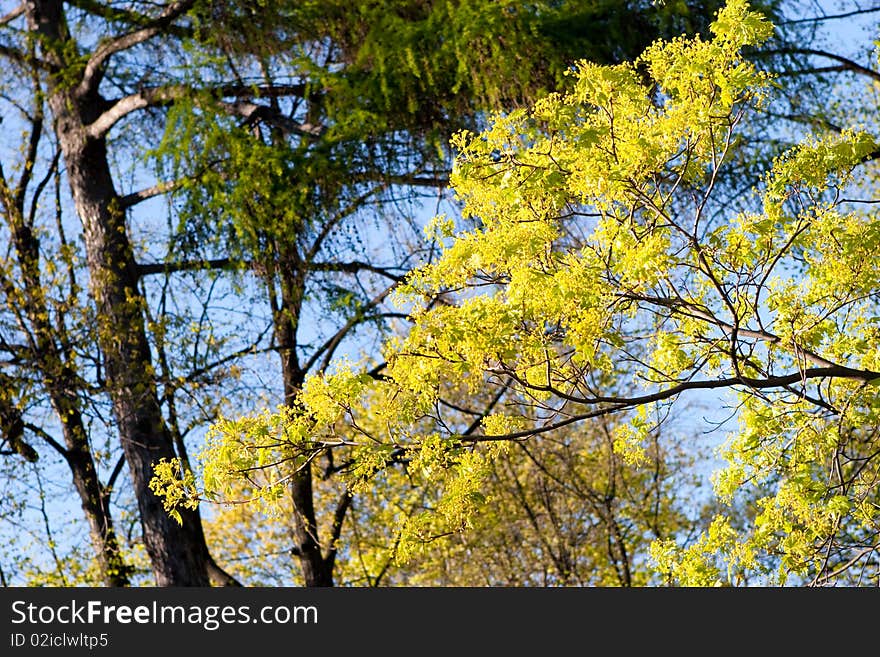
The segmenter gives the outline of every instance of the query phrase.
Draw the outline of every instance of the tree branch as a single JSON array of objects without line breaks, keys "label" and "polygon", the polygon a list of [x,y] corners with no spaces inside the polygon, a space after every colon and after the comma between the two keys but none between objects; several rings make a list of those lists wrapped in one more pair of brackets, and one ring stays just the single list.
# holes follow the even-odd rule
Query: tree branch
[{"label": "tree branch", "polygon": [[236,84],[225,84],[206,90],[215,98],[286,98],[291,97],[304,98],[312,87],[304,83],[297,84],[264,85]]},{"label": "tree branch", "polygon": [[763,114],[771,118],[776,118],[803,124],[813,125],[830,130],[837,133],[843,132],[843,128],[833,123],[824,117],[807,114],[787,114],[765,110],[764,109]]},{"label": "tree branch", "polygon": [[334,511],[333,520],[331,531],[330,543],[327,556],[325,557],[328,569],[332,570],[338,550],[337,545],[340,538],[345,516],[352,502],[353,496],[347,489],[342,495],[339,500]]},{"label": "tree branch", "polygon": [[192,383],[212,370],[228,362],[250,355],[254,355],[260,353],[267,353],[274,350],[272,347],[257,349],[257,345],[271,329],[271,324],[259,334],[254,342],[250,346],[237,350],[188,373],[185,378],[185,382]]},{"label": "tree branch", "polygon": [[86,128],[89,136],[96,139],[102,137],[120,120],[132,112],[149,107],[156,107],[170,104],[187,96],[198,99],[199,95],[205,93],[218,102],[219,106],[231,114],[242,117],[250,121],[262,121],[274,125],[287,132],[314,136],[319,134],[324,129],[301,124],[267,107],[245,100],[226,102],[219,99],[226,98],[243,98],[303,96],[306,92],[308,85],[297,84],[276,86],[222,85],[200,89],[195,89],[182,85],[169,85],[158,87],[148,87],[110,102],[110,107]]},{"label": "tree branch", "polygon": [[[92,15],[100,17],[110,22],[122,23],[129,27],[146,27],[150,25],[156,20],[156,16],[151,16],[128,9],[120,7],[121,3],[116,2],[117,6],[112,6],[93,0],[69,0],[68,4]],[[177,25],[168,25],[164,27],[168,33],[180,38],[193,37],[193,31]]]},{"label": "tree branch", "polygon": [[115,484],[115,482],[119,476],[125,464],[125,457],[123,453],[118,459],[105,486],[103,487],[105,495],[109,494],[112,490]]},{"label": "tree branch", "polygon": [[303,368],[303,371],[308,372],[312,369],[323,353],[324,356],[322,370],[326,370],[329,365],[333,354],[348,332],[355,326],[364,321],[364,315],[363,311],[377,306],[397,287],[396,283],[387,288],[374,298],[352,317],[329,339],[313,353]]},{"label": "tree branch", "polygon": [[346,217],[350,216],[369,201],[370,198],[382,190],[386,185],[381,184],[364,192],[343,208],[327,221],[323,222],[320,230],[310,246],[305,257],[306,261],[313,261],[317,256],[324,242],[332,232]]},{"label": "tree branch", "polygon": [[31,123],[31,130],[29,136],[20,179],[15,196],[15,208],[24,216],[24,206],[26,193],[34,172],[40,141],[42,137],[44,119],[41,95],[37,86],[35,95],[36,101],[35,113]]},{"label": "tree branch", "polygon": [[24,428],[39,436],[48,444],[66,459],[68,457],[69,453],[67,449],[53,438],[50,434],[40,427],[29,423],[24,423]]},{"label": "tree branch", "polygon": [[145,89],[111,102],[110,108],[105,111],[91,124],[86,127],[87,134],[94,139],[102,139],[116,123],[132,112],[149,107],[168,104],[183,96],[185,87],[156,87]]},{"label": "tree branch", "polygon": [[380,182],[387,185],[398,185],[416,187],[443,188],[449,185],[449,172],[438,172],[434,174],[385,174],[381,172],[371,175],[360,175],[355,178],[361,182]]},{"label": "tree branch", "polygon": [[[763,330],[759,331],[737,327],[716,317],[709,312],[680,300],[658,297],[650,297],[645,295],[629,294],[621,294],[619,297],[661,306],[695,319],[699,319],[716,326],[731,336],[735,331],[737,336],[758,339],[774,344],[781,344],[781,339],[774,334]],[[816,365],[823,367],[837,367],[837,364],[822,357],[809,350],[803,348],[796,344],[792,343],[792,349],[797,356],[802,357]]]},{"label": "tree branch", "polygon": [[32,55],[28,55],[15,48],[4,44],[0,44],[0,55],[19,64],[26,65],[31,65],[36,64],[39,69],[46,71],[51,71],[50,67],[42,60]]},{"label": "tree branch", "polygon": [[0,26],[3,26],[9,23],[16,18],[24,14],[26,7],[24,2],[17,7],[6,14],[0,18]]},{"label": "tree branch", "polygon": [[220,101],[219,105],[230,114],[244,118],[250,124],[261,122],[278,129],[283,133],[312,137],[320,136],[324,131],[324,127],[296,121],[281,113],[269,107],[245,100],[229,102]]},{"label": "tree branch", "polygon": [[510,386],[510,379],[508,379],[504,385],[500,386],[498,391],[493,397],[482,412],[475,418],[462,435],[471,435],[475,433],[480,426],[482,422],[492,410],[501,400],[503,396]]},{"label": "tree branch", "polygon": [[215,270],[229,270],[252,267],[252,263],[247,261],[238,261],[227,258],[217,258],[219,259],[200,260],[176,262],[166,262],[142,264],[137,265],[136,270],[139,277],[158,274],[162,274],[186,271]]},{"label": "tree branch", "polygon": [[[842,366],[810,368],[800,372],[760,379],[742,376],[714,380],[688,381],[654,393],[633,397],[597,397],[571,400],[587,405],[609,404],[585,413],[572,416],[558,422],[522,431],[499,435],[455,435],[456,439],[468,442],[477,442],[522,439],[541,434],[575,423],[675,397],[689,390],[730,388],[739,385],[744,385],[753,389],[780,388],[811,379],[832,378],[841,378],[867,382],[880,378],[880,373],[867,370],[858,370]],[[544,386],[529,386],[536,390],[546,390]]]},{"label": "tree branch", "polygon": [[802,55],[815,56],[833,60],[837,62],[847,70],[865,75],[875,80],[880,81],[880,72],[874,70],[866,67],[848,58],[823,50],[807,48],[789,48],[785,49],[780,49],[764,51],[760,55]]},{"label": "tree branch", "polygon": [[78,85],[77,94],[83,96],[97,89],[103,77],[105,65],[111,56],[148,40],[161,33],[163,29],[187,11],[195,4],[195,0],[182,0],[166,7],[160,15],[142,28],[121,35],[98,46],[89,59],[84,70],[82,79]]},{"label": "tree branch", "polygon": [[332,272],[359,273],[362,271],[369,271],[378,274],[391,280],[397,283],[402,283],[405,279],[405,275],[394,274],[389,271],[392,268],[385,268],[361,261],[353,261],[342,263],[330,263],[324,262],[316,263],[312,263],[307,266],[310,271]]},{"label": "tree branch", "polygon": [[813,23],[845,18],[872,13],[880,12],[880,8],[873,8],[869,9],[860,9],[838,14],[811,17],[787,20],[773,23],[779,26],[807,23],[812,22]]},{"label": "tree branch", "polygon": [[119,202],[122,209],[128,209],[144,201],[177,189],[183,184],[182,181],[172,181],[158,184],[120,197]]}]

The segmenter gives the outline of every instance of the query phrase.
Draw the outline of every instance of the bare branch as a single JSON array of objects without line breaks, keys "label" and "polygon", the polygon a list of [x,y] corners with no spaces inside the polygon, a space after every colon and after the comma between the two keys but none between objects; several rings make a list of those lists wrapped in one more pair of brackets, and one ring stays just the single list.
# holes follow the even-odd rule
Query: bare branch
[{"label": "bare branch", "polygon": [[806,23],[815,23],[832,20],[848,18],[859,15],[863,15],[873,13],[880,12],[880,8],[871,8],[869,9],[863,9],[853,10],[848,12],[830,15],[817,16],[780,21],[774,23],[776,26],[781,26]]},{"label": "bare branch", "polygon": [[148,40],[161,33],[163,29],[187,11],[195,4],[195,0],[182,0],[166,7],[160,15],[150,23],[141,28],[117,37],[100,45],[94,52],[87,63],[80,83],[77,90],[77,94],[84,95],[97,89],[103,76],[104,67],[111,56]]},{"label": "bare branch", "polygon": [[341,263],[329,263],[325,262],[313,263],[307,265],[308,269],[312,271],[331,272],[358,273],[362,271],[369,271],[390,279],[396,283],[400,283],[404,281],[405,275],[391,273],[391,268],[381,267],[362,261],[353,261]]},{"label": "bare branch", "polygon": [[144,201],[177,189],[183,184],[182,181],[173,181],[169,182],[164,182],[120,197],[119,202],[122,209],[128,209]]},{"label": "bare branch", "polygon": [[15,201],[15,207],[24,215],[24,202],[28,186],[32,178],[36,162],[39,145],[43,132],[43,124],[44,120],[42,102],[37,81],[37,86],[35,114],[31,122],[31,128],[20,180],[18,184]]},{"label": "bare branch", "polygon": [[250,346],[237,350],[190,372],[185,378],[187,382],[191,383],[197,380],[212,370],[221,366],[226,363],[236,360],[245,356],[267,353],[274,350],[273,346],[259,349],[255,346],[264,339],[265,335],[271,330],[271,324],[261,332]]},{"label": "bare branch", "polygon": [[122,470],[125,464],[125,457],[124,454],[119,457],[109,478],[106,485],[104,487],[105,495],[111,493],[116,481]]},{"label": "bare branch", "polygon": [[19,64],[28,65],[35,65],[42,70],[49,71],[50,67],[44,62],[35,56],[26,54],[13,47],[4,44],[0,44],[0,55]]},{"label": "bare branch", "polygon": [[[92,15],[103,18],[109,22],[121,23],[131,27],[146,27],[154,23],[156,17],[141,13],[128,8],[123,8],[121,3],[106,4],[95,0],[71,0],[67,3]],[[193,30],[180,25],[165,25],[165,29],[168,33],[181,38],[192,37]]]},{"label": "bare branch", "polygon": [[875,80],[880,81],[880,72],[866,67],[850,59],[837,54],[822,50],[807,48],[786,48],[761,52],[761,55],[804,55],[820,57],[833,60],[839,63],[844,69],[867,76]]},{"label": "bare branch", "polygon": [[[764,330],[754,330],[737,327],[716,317],[712,314],[698,307],[679,300],[633,294],[621,294],[622,298],[649,303],[668,308],[673,311],[692,318],[700,319],[716,326],[729,335],[735,332],[738,336],[757,339],[774,344],[782,344],[781,339],[774,334]],[[802,357],[816,365],[823,367],[837,367],[838,365],[792,342],[791,348],[797,356]]]},{"label": "bare branch", "polygon": [[167,105],[185,97],[197,99],[203,93],[218,101],[219,106],[231,114],[253,121],[262,121],[275,126],[287,132],[316,136],[324,129],[301,124],[267,107],[245,100],[222,102],[222,98],[245,98],[303,96],[308,86],[297,84],[272,87],[241,85],[221,85],[199,89],[195,89],[182,85],[168,85],[160,87],[147,87],[137,92],[110,102],[110,107],[97,118],[87,129],[89,136],[96,139],[103,137],[116,123],[130,113],[142,109]]},{"label": "bare branch", "polygon": [[137,265],[137,272],[138,276],[142,276],[171,273],[185,271],[218,270],[230,270],[246,268],[250,268],[252,263],[245,261],[236,261],[229,258],[217,258],[219,259],[199,260],[176,262],[166,262],[142,264]]},{"label": "bare branch", "polygon": [[307,362],[303,369],[307,372],[311,370],[322,355],[324,356],[322,370],[325,370],[329,365],[333,354],[349,331],[365,320],[364,311],[377,306],[399,285],[396,283],[387,288],[374,298],[356,314],[347,321],[336,333],[314,352]]},{"label": "bare branch", "polygon": [[215,98],[287,98],[291,97],[304,98],[312,87],[307,84],[294,84],[256,85],[242,84],[227,84],[207,89],[211,96]]},{"label": "bare branch", "polygon": [[[592,418],[608,415],[644,405],[672,398],[690,390],[731,388],[742,384],[753,389],[765,389],[780,388],[811,379],[838,378],[867,382],[880,378],[880,373],[867,370],[858,370],[842,366],[810,368],[803,371],[784,375],[767,377],[761,379],[743,376],[712,380],[688,381],[650,394],[632,397],[607,397],[599,396],[575,400],[579,403],[589,405],[606,404],[586,413],[571,416],[558,422],[516,432],[498,435],[456,435],[456,439],[469,442],[495,441],[524,439]],[[544,390],[542,386],[531,386],[537,390]]]},{"label": "bare branch", "polygon": [[187,89],[179,87],[159,87],[145,89],[112,102],[109,108],[98,117],[93,123],[86,127],[87,134],[94,139],[102,139],[116,123],[132,112],[149,107],[167,104],[183,96]]},{"label": "bare branch", "polygon": [[475,433],[483,421],[494,408],[499,403],[510,386],[511,382],[509,378],[504,385],[500,386],[497,392],[486,406],[486,407],[472,422],[464,432],[463,435],[471,435]]},{"label": "bare branch", "polygon": [[357,176],[357,180],[363,182],[381,182],[388,185],[396,185],[416,187],[443,188],[449,186],[449,171],[420,175],[416,174],[385,174],[381,172]]},{"label": "bare branch", "polygon": [[371,197],[380,192],[385,188],[385,184],[379,184],[363,193],[342,209],[327,221],[324,222],[321,228],[308,250],[305,257],[306,261],[313,261],[317,256],[324,242],[332,232],[346,217],[350,216],[361,207],[368,202]]},{"label": "bare branch", "polygon": [[880,550],[880,544],[876,544],[864,548],[858,552],[848,561],[840,566],[835,570],[831,572],[825,573],[821,571],[817,574],[810,585],[816,586],[830,581],[837,576],[843,573],[864,557],[876,551]]},{"label": "bare branch", "polygon": [[325,131],[324,127],[296,121],[281,113],[269,107],[245,100],[230,102],[222,102],[218,104],[229,113],[243,118],[250,123],[261,122],[276,128],[287,134],[294,134],[311,137],[318,137]]},{"label": "bare branch", "polygon": [[842,127],[829,121],[826,117],[808,114],[786,114],[764,110],[764,114],[771,118],[776,118],[788,121],[805,124],[812,125],[839,133],[843,131]]},{"label": "bare branch", "polygon": [[0,26],[6,25],[19,16],[23,15],[25,11],[26,7],[25,3],[23,2],[16,8],[12,10],[5,15],[0,18]]},{"label": "bare branch", "polygon": [[341,496],[334,511],[328,555],[324,558],[328,561],[328,568],[332,569],[338,549],[337,544],[340,538],[345,516],[352,502],[352,495],[347,489]]},{"label": "bare branch", "polygon": [[24,423],[24,428],[39,436],[48,444],[66,459],[69,455],[68,450],[54,439],[51,435],[41,428],[30,423]]},{"label": "bare branch", "polygon": [[34,226],[36,214],[39,208],[39,202],[44,189],[57,173],[59,163],[61,156],[60,148],[56,150],[47,172],[37,185],[31,201],[28,216],[28,226]]}]

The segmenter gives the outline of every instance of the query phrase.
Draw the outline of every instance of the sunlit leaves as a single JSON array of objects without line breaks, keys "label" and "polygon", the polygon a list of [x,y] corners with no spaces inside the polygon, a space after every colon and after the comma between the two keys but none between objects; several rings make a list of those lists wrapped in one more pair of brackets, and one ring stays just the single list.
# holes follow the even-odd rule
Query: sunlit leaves
[{"label": "sunlit leaves", "polygon": [[[444,243],[439,257],[415,271],[398,295],[414,324],[407,334],[386,344],[381,376],[363,377],[352,367],[308,384],[293,410],[217,426],[223,447],[208,462],[227,463],[208,488],[222,490],[225,477],[274,466],[253,454],[253,446],[281,436],[292,467],[309,458],[313,446],[343,445],[351,456],[348,481],[354,489],[402,464],[437,487],[426,509],[396,507],[402,556],[419,557],[417,547],[446,532],[463,532],[490,502],[483,492],[496,442],[539,436],[573,423],[618,414],[608,439],[612,455],[629,469],[650,464],[649,445],[668,403],[696,389],[733,388],[738,393],[737,426],[721,453],[730,466],[715,475],[721,513],[700,538],[683,546],[661,535],[652,552],[659,572],[671,583],[710,585],[764,580],[824,583],[848,572],[878,537],[876,429],[880,416],[869,381],[877,380],[877,273],[870,264],[880,238],[874,216],[845,202],[854,171],[877,148],[872,136],[855,130],[812,137],[775,160],[755,189],[744,190],[735,209],[717,194],[742,128],[769,99],[772,81],[741,54],[769,37],[774,29],[740,0],[732,0],[719,14],[710,39],[683,37],[655,44],[634,62],[607,67],[583,61],[572,68],[569,85],[533,104],[495,117],[483,133],[460,132],[451,143],[457,155],[451,183],[473,228],[460,232],[443,216],[428,231]],[[444,413],[448,399],[494,396],[504,411],[482,413],[458,406]],[[741,499],[751,506],[739,516]]]},{"label": "sunlit leaves", "polygon": [[[876,274],[870,263],[876,240],[874,217],[854,212],[840,202],[854,170],[876,147],[873,137],[855,130],[811,139],[777,159],[746,205],[754,210],[732,214],[713,205],[716,182],[735,143],[738,126],[768,98],[770,80],[740,56],[741,49],[764,41],[773,29],[742,2],[731,2],[718,16],[711,41],[684,38],[654,44],[636,63],[610,67],[581,63],[571,91],[548,96],[533,108],[501,116],[481,135],[460,134],[455,144],[460,154],[452,181],[468,215],[479,219],[480,229],[457,236],[440,258],[412,278],[425,291],[461,291],[461,302],[417,314],[415,327],[397,351],[411,368],[429,355],[433,386],[481,367],[484,376],[510,375],[521,392],[549,414],[569,402],[636,407],[720,377],[744,386],[741,427],[724,453],[732,466],[717,476],[720,499],[729,499],[754,486],[763,491],[753,530],[740,531],[721,517],[699,543],[681,552],[675,569],[666,548],[658,547],[658,561],[677,582],[719,584],[746,569],[784,580],[820,572],[855,549],[851,536],[877,533],[872,514],[850,517],[849,509],[874,496],[875,459],[849,437],[859,431],[848,416],[860,405],[854,389],[876,375],[849,371],[876,361],[874,348],[862,336],[875,312]],[[574,363],[599,365],[603,354],[616,375],[654,384],[655,396],[620,398],[594,390]],[[640,414],[615,429],[615,450],[632,464],[641,462],[640,446],[648,428]],[[464,337],[463,326],[485,326],[475,309],[490,309],[494,324],[474,338]],[[833,378],[815,390],[804,372],[821,365]]]}]

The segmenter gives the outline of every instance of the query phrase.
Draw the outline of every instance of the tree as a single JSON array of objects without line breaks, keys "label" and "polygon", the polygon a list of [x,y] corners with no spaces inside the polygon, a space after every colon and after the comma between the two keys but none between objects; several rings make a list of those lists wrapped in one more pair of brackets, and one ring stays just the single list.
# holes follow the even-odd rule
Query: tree
[{"label": "tree", "polygon": [[[458,134],[451,184],[478,228],[456,232],[453,223],[439,216],[433,226],[448,243],[439,258],[414,272],[402,301],[414,323],[406,335],[387,344],[381,379],[349,366],[307,381],[293,411],[221,424],[207,457],[205,485],[222,491],[239,457],[257,465],[254,436],[277,436],[273,455],[301,463],[328,448],[355,452],[348,474],[355,488],[396,462],[401,455],[433,475],[445,492],[430,517],[448,519],[477,513],[483,477],[504,443],[532,439],[601,417],[627,417],[612,433],[615,452],[637,463],[666,406],[697,391],[727,391],[739,424],[726,446],[727,467],[715,480],[722,502],[750,492],[756,496],[754,520],[738,532],[732,519],[721,513],[699,542],[680,550],[671,538],[653,544],[657,569],[673,583],[704,584],[757,575],[775,582],[862,582],[876,572],[877,517],[876,383],[880,378],[876,342],[877,273],[870,264],[878,233],[870,209],[871,191],[851,175],[856,167],[868,168],[877,143],[859,126],[807,138],[774,161],[739,209],[721,202],[720,181],[742,129],[773,93],[772,77],[746,60],[742,50],[767,40],[774,28],[742,0],[730,0],[711,26],[712,38],[680,38],[652,45],[635,62],[609,66],[580,62],[567,89],[497,117],[485,132]],[[439,394],[449,388],[497,395],[497,409],[469,425],[438,421]]]},{"label": "tree", "polygon": [[[30,148],[18,183],[11,186],[0,166],[0,198],[15,256],[0,266],[0,276],[6,307],[14,311],[16,322],[27,340],[11,349],[13,361],[19,363],[23,372],[37,372],[38,382],[28,381],[26,373],[20,381],[5,372],[0,372],[0,423],[3,439],[9,450],[32,462],[39,458],[38,452],[27,442],[26,433],[34,433],[59,453],[67,463],[89,527],[101,579],[107,586],[128,585],[129,568],[123,561],[109,506],[109,498],[118,469],[105,486],[99,479],[80,402],[87,391],[78,375],[74,345],[78,322],[68,320],[81,311],[77,284],[69,251],[65,253],[62,236],[62,252],[53,254],[59,263],[66,264],[59,273],[49,273],[69,287],[57,298],[51,297],[41,271],[41,242],[35,221],[41,190],[37,190],[26,209],[27,192],[35,166],[44,119],[41,106],[37,105],[31,118]],[[60,424],[64,445],[60,444],[38,427],[26,423],[23,411],[33,383],[44,390]],[[57,157],[46,177],[37,186],[44,189],[50,178],[56,176]]]},{"label": "tree", "polygon": [[[387,584],[446,586],[645,586],[660,581],[648,566],[651,542],[700,531],[707,508],[697,500],[712,501],[700,489],[700,480],[691,467],[698,455],[690,441],[674,441],[657,434],[649,438],[644,460],[630,463],[613,449],[613,418],[604,419],[546,436],[539,440],[513,442],[490,463],[480,492],[485,499],[465,530],[413,544],[409,554],[391,554],[392,566],[386,575]],[[386,502],[390,497],[380,490],[376,495]],[[425,481],[421,487],[431,491],[431,482]]]},{"label": "tree", "polygon": [[[8,66],[31,84],[8,90],[5,100],[10,111],[4,114],[10,129],[16,124],[15,112],[19,111],[26,147],[15,173],[0,168],[0,205],[11,250],[0,266],[0,281],[6,312],[2,342],[11,367],[0,373],[3,391],[0,412],[3,440],[8,450],[34,463],[40,455],[28,442],[32,435],[62,456],[71,473],[75,489],[88,523],[100,580],[107,585],[127,585],[131,569],[123,560],[108,502],[119,468],[115,469],[106,485],[100,482],[86,424],[83,400],[90,391],[79,373],[80,339],[90,319],[82,304],[75,246],[67,242],[58,199],[45,203],[45,196],[54,191],[59,180],[59,152],[49,153],[47,165],[41,162],[45,146],[47,121],[39,76],[22,62],[12,61]],[[46,397],[58,421],[63,440],[60,444],[41,427],[28,422],[26,409],[42,396]],[[49,215],[50,228],[42,223],[40,206],[44,204],[57,210]],[[58,242],[47,238],[53,231],[58,235]]]},{"label": "tree", "polygon": [[[168,336],[186,323],[165,310],[171,274],[190,271],[191,261],[142,262],[146,256],[172,253],[157,245],[141,251],[136,207],[188,181],[207,181],[190,169],[184,179],[125,189],[119,161],[139,158],[161,129],[165,109],[238,119],[265,132],[266,145],[304,151],[287,163],[306,166],[294,188],[300,192],[322,175],[352,169],[380,187],[399,182],[395,175],[438,160],[424,150],[437,146],[449,116],[471,117],[484,105],[523,101],[522,92],[553,79],[568,57],[536,58],[538,51],[565,53],[589,43],[598,57],[621,58],[654,30],[679,29],[702,17],[702,13],[626,5],[643,29],[621,38],[622,15],[600,2],[534,4],[488,3],[461,5],[404,2],[357,12],[345,2],[303,7],[285,3],[205,3],[185,1],[157,5],[153,3],[25,2],[4,6],[0,54],[30,87],[6,79],[32,136],[19,167],[20,180],[4,182],[4,208],[19,260],[7,268],[28,273],[20,290],[7,289],[6,305],[13,318],[20,299],[26,298],[32,354],[25,360],[15,338],[8,342],[11,364],[3,370],[13,394],[3,405],[9,418],[8,451],[32,457],[31,440],[18,433],[19,418],[31,436],[66,456],[90,523],[98,560],[110,564],[116,551],[107,499],[125,466],[130,474],[157,583],[232,582],[213,562],[201,534],[198,510],[183,511],[189,522],[181,529],[167,519],[146,485],[156,458],[187,458],[183,434],[216,411],[216,404],[199,398],[191,427],[179,427],[178,395],[193,394],[201,379],[243,355],[251,345],[219,356],[212,327],[205,334],[210,345],[194,362],[182,364],[169,357]],[[281,269],[270,268],[282,286],[275,333],[289,393],[302,375],[288,356],[294,352],[304,275],[325,269],[343,275],[372,270],[352,261],[297,264],[299,244],[288,238],[277,243]],[[67,186],[81,225],[85,254],[44,234],[41,243],[29,235],[51,172]],[[123,454],[102,484],[86,425],[100,416],[82,417],[104,393],[109,397]],[[312,229],[321,217],[344,217],[361,204],[352,185],[345,192],[322,187],[320,200],[300,199],[298,208],[320,216],[306,217]],[[72,273],[64,301],[43,303],[44,277],[53,260],[46,250],[42,261],[33,260],[35,248],[55,247]],[[19,417],[33,388],[45,393],[55,410],[66,445],[51,438],[55,429]],[[387,161],[376,161],[376,153],[354,148],[375,133],[385,135],[383,158],[395,148],[415,149],[409,168],[381,172]],[[303,101],[328,130],[313,132],[278,108]],[[61,319],[74,305],[87,321],[77,327],[76,343],[96,347],[81,360]],[[281,61],[302,78],[299,84],[279,83],[275,72],[263,70],[256,85],[240,76]],[[342,75],[317,57],[326,43],[333,43],[336,65],[347,65]],[[106,583],[125,584],[123,566],[102,566]],[[43,167],[47,176],[34,189],[32,167]],[[408,181],[438,185],[443,179],[414,176]],[[519,60],[498,57],[509,46],[519,53]],[[51,135],[43,130],[43,114],[53,118]],[[74,278],[88,278],[88,299]],[[164,273],[163,281],[152,287],[148,277]],[[235,174],[234,164],[214,169]],[[332,283],[343,298],[351,291]],[[276,193],[276,204],[293,197]],[[329,157],[336,159],[335,169],[325,167]],[[249,132],[250,147],[261,141]],[[363,321],[358,308],[352,325]],[[68,201],[59,190],[59,207]],[[55,327],[45,323],[55,312]],[[322,88],[333,81],[332,95]],[[348,331],[351,314],[341,324]]]},{"label": "tree", "polygon": [[[329,2],[319,6],[273,5],[273,40],[252,56],[261,36],[241,40],[216,37],[226,57],[217,63],[216,77],[228,74],[228,61],[235,58],[239,87],[257,83],[269,102],[260,106],[198,96],[190,106],[176,101],[162,162],[172,178],[185,180],[177,192],[183,206],[181,244],[194,246],[186,263],[165,263],[166,270],[197,265],[238,267],[250,273],[264,286],[271,326],[271,347],[280,357],[283,403],[294,408],[308,376],[325,372],[337,354],[360,339],[366,326],[382,335],[389,320],[401,315],[384,303],[422,247],[406,244],[404,235],[413,222],[396,212],[387,214],[387,239],[370,253],[369,224],[391,203],[446,184],[446,141],[457,128],[476,125],[487,109],[536,97],[559,78],[575,48],[611,62],[641,46],[645,33],[665,29],[672,18],[680,28],[691,20],[688,11],[610,5],[603,2],[543,3],[494,2],[353,4]],[[331,478],[348,460],[336,450],[320,450],[283,477],[293,496],[294,554],[300,559],[305,585],[332,585],[342,528],[352,503],[352,488],[329,483],[337,498],[325,508],[327,523],[317,509],[316,477]],[[183,469],[169,464],[156,490],[175,489]],[[232,5],[222,8],[220,21],[239,26],[248,19]],[[308,299],[325,298],[321,322],[304,322],[314,305]],[[629,31],[627,39],[619,39],[622,17],[642,23],[645,31]],[[197,143],[196,148],[180,149],[180,143]]]},{"label": "tree", "polygon": [[[215,565],[208,552],[197,511],[186,511],[191,521],[184,528],[169,518],[147,485],[156,458],[178,456],[159,399],[148,335],[138,266],[126,224],[128,210],[152,192],[127,196],[117,190],[108,149],[109,130],[133,112],[163,102],[155,88],[144,88],[147,77],[134,77],[121,62],[127,53],[164,36],[185,34],[189,29],[180,22],[194,2],[172,3],[157,10],[119,9],[93,3],[25,2],[4,15],[4,40],[0,53],[31,81],[30,141],[17,186],[3,180],[4,207],[22,275],[22,288],[7,286],[7,302],[12,309],[23,298],[27,328],[23,329],[33,337],[28,364],[35,368],[62,425],[66,446],[62,448],[41,432],[69,463],[89,521],[93,526],[93,539],[107,584],[126,584],[125,570],[116,564],[112,525],[107,508],[108,489],[99,483],[80,416],[84,368],[76,366],[64,325],[64,309],[49,308],[40,277],[37,237],[34,233],[34,215],[46,177],[31,196],[30,215],[24,213],[27,189],[38,152],[45,113],[49,110],[58,156],[49,171],[60,162],[81,225],[89,283],[87,288],[95,306],[93,332],[87,338],[100,347],[98,383],[111,399],[118,433],[138,505],[144,540],[158,584],[206,585],[209,581],[231,583],[231,578]],[[80,300],[76,281],[71,277],[68,305],[76,311]],[[61,262],[73,262],[75,250],[65,244],[61,233]],[[95,29],[105,28],[101,41],[89,49]],[[62,319],[54,325],[48,323],[53,316]],[[122,90],[121,97],[107,97]],[[72,26],[68,13],[76,15]]]}]

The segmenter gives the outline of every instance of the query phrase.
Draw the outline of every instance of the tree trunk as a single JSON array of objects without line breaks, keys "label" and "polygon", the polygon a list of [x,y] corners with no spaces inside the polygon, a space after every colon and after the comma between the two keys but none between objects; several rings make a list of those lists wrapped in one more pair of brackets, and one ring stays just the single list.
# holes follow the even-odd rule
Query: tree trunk
[{"label": "tree trunk", "polygon": [[95,88],[82,91],[69,77],[76,69],[63,59],[76,51],[70,39],[61,1],[57,0],[27,2],[31,28],[38,33],[44,59],[53,70],[49,74],[47,98],[54,117],[55,133],[65,161],[68,181],[83,229],[91,292],[97,307],[98,339],[106,370],[106,382],[139,509],[144,543],[152,564],[157,586],[209,586],[211,562],[197,510],[181,510],[183,524],[178,524],[165,512],[162,502],[148,489],[155,462],[176,457],[158,398],[144,316],[145,301],[139,291],[136,264],[125,224],[125,219],[109,167],[105,136],[90,135],[87,128],[108,105]]},{"label": "tree trunk", "polygon": [[[297,331],[305,284],[303,267],[294,244],[279,244],[281,303],[274,310],[274,332],[281,363],[285,403],[293,407],[304,383],[305,373],[300,366],[297,354]],[[310,462],[293,476],[290,488],[294,511],[294,521],[293,532],[296,543],[295,553],[299,559],[305,587],[334,587],[333,574],[335,547],[331,546],[325,556],[319,538],[314,504],[312,467]],[[268,280],[268,285],[274,286],[275,280]]]},{"label": "tree trunk", "polygon": [[109,490],[105,490],[100,484],[79,411],[72,409],[67,415],[69,426],[65,425],[64,433],[67,450],[65,457],[73,475],[73,481],[80,498],[82,508],[89,523],[91,537],[104,585],[113,587],[128,586],[131,567],[123,561],[109,508]]}]

